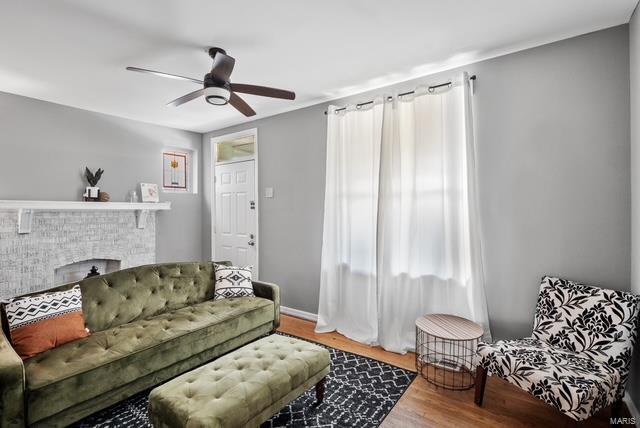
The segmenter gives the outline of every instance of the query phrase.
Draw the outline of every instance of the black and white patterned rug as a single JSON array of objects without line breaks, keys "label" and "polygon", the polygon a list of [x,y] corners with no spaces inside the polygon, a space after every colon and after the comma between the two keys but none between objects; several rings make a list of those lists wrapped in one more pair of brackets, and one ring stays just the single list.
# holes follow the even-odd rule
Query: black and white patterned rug
[{"label": "black and white patterned rug", "polygon": [[[315,405],[314,387],[284,408],[269,421],[265,422],[261,428],[280,427],[378,427],[415,378],[415,373],[376,360],[321,345],[328,349],[331,355],[331,372],[327,378],[325,399],[321,405]],[[76,428],[98,428],[151,427],[147,413],[149,391],[145,391],[86,418],[75,425]]]}]

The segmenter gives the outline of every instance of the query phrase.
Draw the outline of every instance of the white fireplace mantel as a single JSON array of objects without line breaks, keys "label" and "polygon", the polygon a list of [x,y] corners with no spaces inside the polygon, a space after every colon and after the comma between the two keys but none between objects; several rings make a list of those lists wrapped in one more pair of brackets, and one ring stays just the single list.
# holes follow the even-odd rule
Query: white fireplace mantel
[{"label": "white fireplace mantel", "polygon": [[171,202],[148,203],[108,202],[55,201],[6,200],[0,200],[0,210],[15,209],[18,213],[18,233],[22,234],[31,232],[32,220],[34,211],[102,211],[106,210],[115,211],[135,211],[136,215],[136,223],[138,228],[143,229],[146,225],[146,220],[150,211],[162,211],[171,209]]}]

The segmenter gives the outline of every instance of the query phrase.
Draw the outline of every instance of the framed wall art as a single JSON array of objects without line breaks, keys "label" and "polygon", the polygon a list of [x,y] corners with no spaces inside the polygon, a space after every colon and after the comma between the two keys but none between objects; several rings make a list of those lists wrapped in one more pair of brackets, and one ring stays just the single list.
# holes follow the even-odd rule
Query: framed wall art
[{"label": "framed wall art", "polygon": [[163,151],[162,155],[163,173],[162,189],[164,191],[189,192],[189,154],[185,152],[173,151]]}]

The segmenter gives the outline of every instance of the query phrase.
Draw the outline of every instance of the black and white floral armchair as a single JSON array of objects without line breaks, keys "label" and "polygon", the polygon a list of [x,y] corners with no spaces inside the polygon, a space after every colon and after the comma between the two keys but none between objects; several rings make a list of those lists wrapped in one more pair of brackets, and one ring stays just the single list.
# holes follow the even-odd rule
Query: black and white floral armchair
[{"label": "black and white floral armchair", "polygon": [[477,350],[479,361],[476,376],[475,403],[481,407],[487,373],[497,376],[527,391],[575,420],[585,420],[610,404],[615,414],[618,410],[624,393],[640,316],[640,297],[629,293],[588,286],[557,278],[547,276],[542,279],[536,310],[532,337],[518,340],[503,340],[492,343],[480,343]]}]

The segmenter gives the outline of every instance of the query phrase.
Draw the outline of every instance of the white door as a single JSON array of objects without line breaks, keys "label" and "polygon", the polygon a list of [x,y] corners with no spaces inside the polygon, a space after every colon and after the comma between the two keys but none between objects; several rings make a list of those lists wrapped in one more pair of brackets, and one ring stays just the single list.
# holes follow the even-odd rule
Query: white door
[{"label": "white door", "polygon": [[255,268],[256,262],[256,225],[255,193],[256,195],[254,160],[240,162],[215,165],[215,261],[230,261],[236,266],[254,266],[253,273],[255,278],[257,273]]}]

